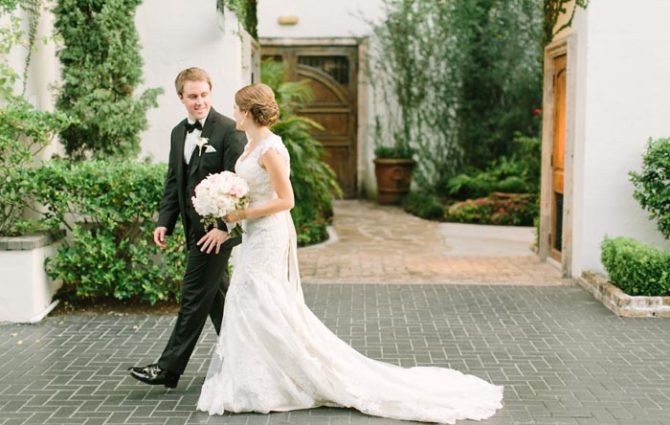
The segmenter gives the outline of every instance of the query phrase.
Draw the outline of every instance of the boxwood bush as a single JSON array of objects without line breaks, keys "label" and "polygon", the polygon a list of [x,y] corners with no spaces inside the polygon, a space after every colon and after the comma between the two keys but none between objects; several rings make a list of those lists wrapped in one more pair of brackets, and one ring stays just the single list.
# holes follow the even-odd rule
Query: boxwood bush
[{"label": "boxwood bush", "polygon": [[670,295],[670,253],[641,243],[632,239],[623,237],[605,238],[602,244],[601,260],[609,276],[610,281],[629,295],[660,296]]}]

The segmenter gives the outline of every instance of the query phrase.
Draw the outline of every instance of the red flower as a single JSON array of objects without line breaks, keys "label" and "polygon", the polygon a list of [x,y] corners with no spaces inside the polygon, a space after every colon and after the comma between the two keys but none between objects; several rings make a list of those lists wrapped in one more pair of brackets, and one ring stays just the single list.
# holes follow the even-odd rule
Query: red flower
[{"label": "red flower", "polygon": [[540,116],[542,113],[542,109],[538,108],[534,108],[532,112],[533,116]]}]

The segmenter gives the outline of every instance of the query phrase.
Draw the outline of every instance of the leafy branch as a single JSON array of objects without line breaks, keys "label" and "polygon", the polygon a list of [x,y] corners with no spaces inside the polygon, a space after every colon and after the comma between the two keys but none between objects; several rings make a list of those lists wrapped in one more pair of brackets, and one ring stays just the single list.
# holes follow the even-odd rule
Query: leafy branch
[{"label": "leafy branch", "polygon": [[572,7],[569,20],[557,29],[555,27],[559,17],[563,14],[567,13],[567,5],[573,0],[544,0],[544,14],[545,18],[544,23],[544,46],[551,42],[556,35],[565,29],[571,26],[578,7],[586,9],[590,0],[576,0]]},{"label": "leafy branch", "polygon": [[258,38],[257,29],[258,24],[257,15],[257,0],[217,0],[217,9],[222,15],[224,12],[224,7],[227,7],[234,12],[242,26],[252,37],[256,39]]}]

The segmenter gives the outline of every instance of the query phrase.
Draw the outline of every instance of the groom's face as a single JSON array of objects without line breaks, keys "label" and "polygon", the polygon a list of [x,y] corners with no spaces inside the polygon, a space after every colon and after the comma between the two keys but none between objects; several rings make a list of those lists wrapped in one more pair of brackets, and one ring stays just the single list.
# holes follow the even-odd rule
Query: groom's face
[{"label": "groom's face", "polygon": [[184,105],[190,117],[195,120],[200,120],[206,118],[210,109],[210,104],[211,90],[208,83],[205,81],[185,81],[180,99]]}]

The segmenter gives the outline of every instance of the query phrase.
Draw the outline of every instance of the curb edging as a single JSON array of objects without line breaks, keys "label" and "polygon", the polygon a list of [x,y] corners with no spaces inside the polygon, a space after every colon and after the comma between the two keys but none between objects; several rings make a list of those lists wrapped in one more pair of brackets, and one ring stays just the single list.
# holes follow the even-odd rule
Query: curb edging
[{"label": "curb edging", "polygon": [[590,293],[607,308],[619,316],[624,317],[666,317],[670,318],[670,296],[632,296],[625,293],[619,288],[608,281],[606,277],[590,271],[585,271],[577,280],[578,284],[584,289]]}]

